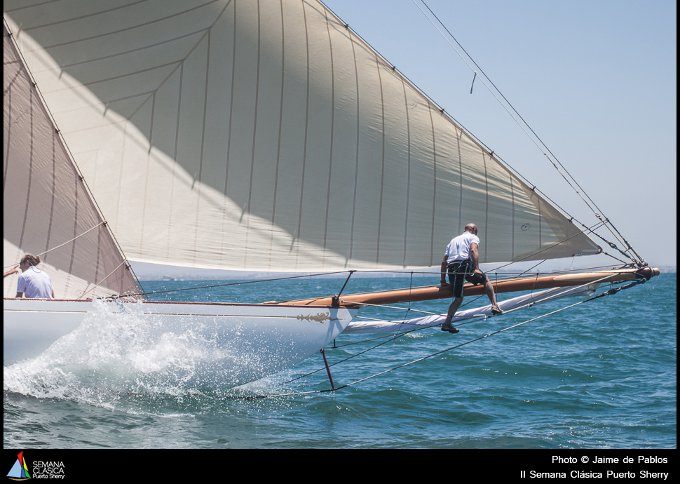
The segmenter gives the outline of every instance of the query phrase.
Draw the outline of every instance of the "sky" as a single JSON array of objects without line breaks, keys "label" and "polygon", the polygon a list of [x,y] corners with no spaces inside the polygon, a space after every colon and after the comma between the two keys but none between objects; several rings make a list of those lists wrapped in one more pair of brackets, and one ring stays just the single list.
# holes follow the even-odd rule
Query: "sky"
[{"label": "sky", "polygon": [[[637,252],[652,266],[671,267],[676,266],[677,85],[676,0],[473,0],[425,0],[428,5],[487,76],[527,122],[598,207]],[[486,86],[483,76],[448,35],[441,33],[420,0],[325,0],[325,4],[424,92],[501,158],[577,219],[593,220],[593,214],[552,167],[531,139]]]}]

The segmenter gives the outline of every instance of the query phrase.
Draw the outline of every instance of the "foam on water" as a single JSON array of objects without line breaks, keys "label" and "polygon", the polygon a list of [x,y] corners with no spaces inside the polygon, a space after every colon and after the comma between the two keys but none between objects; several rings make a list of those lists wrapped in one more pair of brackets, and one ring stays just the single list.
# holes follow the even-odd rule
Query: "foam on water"
[{"label": "foam on water", "polygon": [[40,398],[63,398],[99,405],[115,404],[121,395],[140,394],[182,398],[188,396],[219,392],[233,385],[236,377],[221,369],[220,362],[228,361],[241,369],[250,367],[254,373],[260,372],[265,361],[259,361],[251,355],[239,355],[220,347],[203,323],[188,320],[172,326],[172,331],[160,327],[162,322],[143,316],[142,304],[126,305],[126,312],[117,312],[116,305],[96,302],[93,311],[89,313],[78,328],[58,340],[39,356],[4,368],[4,390]]}]

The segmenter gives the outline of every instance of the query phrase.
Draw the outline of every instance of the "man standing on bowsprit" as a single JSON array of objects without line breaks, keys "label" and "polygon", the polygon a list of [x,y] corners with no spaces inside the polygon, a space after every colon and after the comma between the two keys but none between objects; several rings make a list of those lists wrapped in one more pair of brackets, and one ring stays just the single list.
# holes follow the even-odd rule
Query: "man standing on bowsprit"
[{"label": "man standing on bowsprit", "polygon": [[493,287],[486,276],[479,268],[479,246],[480,240],[477,235],[478,229],[474,223],[468,223],[462,234],[452,239],[446,248],[441,265],[441,284],[445,286],[447,272],[449,277],[449,282],[453,287],[453,300],[449,307],[445,322],[441,326],[442,331],[446,331],[456,334],[459,330],[450,324],[463,299],[463,285],[465,280],[474,284],[485,284],[485,291],[491,303],[491,310],[493,314],[502,314],[502,310],[498,307]]}]

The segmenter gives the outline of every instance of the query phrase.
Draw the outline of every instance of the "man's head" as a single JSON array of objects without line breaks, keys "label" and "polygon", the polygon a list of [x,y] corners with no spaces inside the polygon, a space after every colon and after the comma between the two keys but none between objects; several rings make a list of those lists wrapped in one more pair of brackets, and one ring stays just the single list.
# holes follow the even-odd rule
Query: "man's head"
[{"label": "man's head", "polygon": [[476,235],[478,231],[477,225],[473,223],[469,223],[465,226],[464,230],[471,233]]},{"label": "man's head", "polygon": [[20,268],[22,271],[26,271],[30,266],[37,266],[40,262],[40,257],[29,254],[26,254],[20,261]]}]

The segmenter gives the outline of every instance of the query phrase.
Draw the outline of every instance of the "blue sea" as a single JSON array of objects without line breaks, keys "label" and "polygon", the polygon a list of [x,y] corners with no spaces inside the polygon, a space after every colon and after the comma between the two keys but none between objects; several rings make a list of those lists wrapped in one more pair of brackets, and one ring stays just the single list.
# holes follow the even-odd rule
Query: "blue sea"
[{"label": "blue sea", "polygon": [[[199,389],[177,384],[169,374],[152,385],[140,386],[135,374],[128,375],[129,389],[118,382],[107,387],[106,375],[97,375],[96,363],[86,374],[68,374],[67,368],[50,368],[49,375],[32,373],[29,368],[4,370],[4,448],[19,449],[629,449],[675,449],[677,445],[677,293],[675,273],[664,273],[648,282],[596,300],[574,305],[575,299],[560,300],[497,317],[457,324],[461,332],[452,335],[433,328],[406,333],[341,335],[326,352],[336,392],[331,387],[321,354],[313,356],[297,367],[235,389],[211,388],[207,381]],[[337,294],[346,276],[262,281],[141,281],[153,299],[253,302]],[[343,293],[370,291],[437,283],[436,278],[374,276],[352,278]],[[448,299],[370,309],[361,313],[368,317],[400,319],[447,311]],[[486,300],[468,296],[464,308],[487,304]],[[193,291],[165,292],[197,286]],[[59,386],[48,380],[58,374]]]}]

